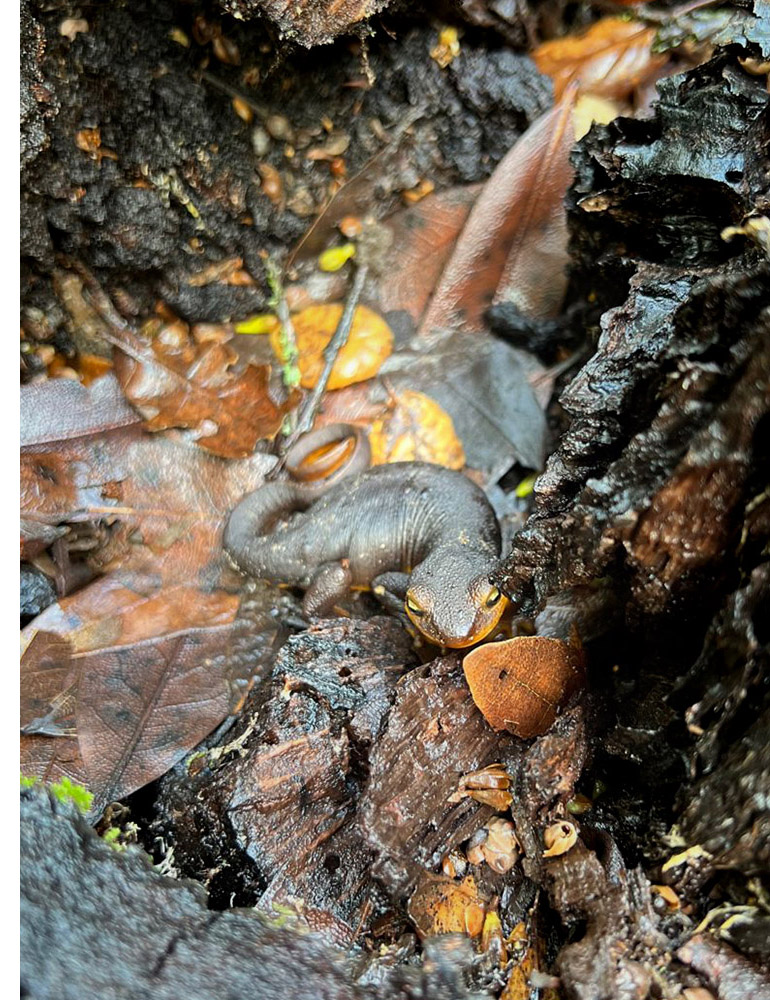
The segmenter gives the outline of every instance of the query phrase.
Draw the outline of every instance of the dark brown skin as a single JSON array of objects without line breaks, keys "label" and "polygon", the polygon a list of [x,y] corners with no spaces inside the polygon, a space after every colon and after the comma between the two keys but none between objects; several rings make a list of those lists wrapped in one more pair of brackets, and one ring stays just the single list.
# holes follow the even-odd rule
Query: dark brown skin
[{"label": "dark brown skin", "polygon": [[501,536],[496,517],[483,491],[460,473],[427,463],[413,462],[379,466],[336,484],[323,493],[323,484],[271,483],[250,494],[233,510],[225,530],[224,547],[240,568],[255,578],[305,587],[304,610],[309,615],[325,614],[353,587],[369,587],[388,610],[406,615],[425,637],[442,646],[461,648],[479,641],[497,624],[506,601],[488,579],[500,559]]}]

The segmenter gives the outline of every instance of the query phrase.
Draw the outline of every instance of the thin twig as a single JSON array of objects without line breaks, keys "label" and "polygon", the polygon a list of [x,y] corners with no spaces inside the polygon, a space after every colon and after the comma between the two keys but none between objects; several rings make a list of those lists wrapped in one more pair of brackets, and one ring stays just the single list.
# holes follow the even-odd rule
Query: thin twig
[{"label": "thin twig", "polygon": [[313,426],[322,398],[326,390],[332,370],[342,348],[348,340],[354,316],[369,271],[368,264],[357,267],[352,287],[346,302],[342,317],[335,332],[324,351],[324,368],[318,381],[302,406],[298,419],[296,430],[292,436],[294,440]]},{"label": "thin twig", "polygon": [[284,384],[289,391],[299,386],[301,378],[299,367],[299,354],[296,341],[296,337],[282,282],[280,270],[272,258],[268,257],[266,261],[266,274],[271,293],[270,305],[277,314],[281,326],[280,339],[280,346],[282,358],[282,373]]},{"label": "thin twig", "polygon": [[212,74],[204,70],[199,73],[200,78],[208,83],[213,87],[233,98],[237,98],[245,103],[254,111],[257,116],[263,120],[269,117],[270,111],[265,105],[255,101],[252,97],[240,90],[231,86]]}]

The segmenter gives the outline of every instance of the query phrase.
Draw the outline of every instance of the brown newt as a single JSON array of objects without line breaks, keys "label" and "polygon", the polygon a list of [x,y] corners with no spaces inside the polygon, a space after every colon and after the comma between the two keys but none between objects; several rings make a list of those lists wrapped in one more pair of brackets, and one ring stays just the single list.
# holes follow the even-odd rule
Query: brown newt
[{"label": "brown newt", "polygon": [[391,613],[406,613],[415,627],[434,644],[456,648],[469,646],[486,636],[498,623],[506,601],[489,579],[500,558],[501,536],[496,516],[483,491],[461,473],[428,463],[412,462],[381,465],[327,487],[323,484],[284,482],[269,483],[247,496],[233,511],[225,528],[224,547],[240,568],[253,577],[306,588],[303,605],[306,615],[325,614],[353,587],[369,588]]}]

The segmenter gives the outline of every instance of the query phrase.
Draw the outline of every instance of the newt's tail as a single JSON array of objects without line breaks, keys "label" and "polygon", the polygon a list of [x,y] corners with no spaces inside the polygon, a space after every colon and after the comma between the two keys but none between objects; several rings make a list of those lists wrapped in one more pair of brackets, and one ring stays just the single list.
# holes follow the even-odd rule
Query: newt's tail
[{"label": "newt's tail", "polygon": [[293,512],[307,509],[325,490],[321,484],[309,484],[289,482],[275,482],[264,485],[247,496],[233,509],[225,527],[223,542],[225,551],[243,571],[256,578],[288,583],[299,583],[307,573],[307,568],[302,560],[290,555],[287,546],[280,544],[279,537],[271,533],[276,522],[287,517]]}]

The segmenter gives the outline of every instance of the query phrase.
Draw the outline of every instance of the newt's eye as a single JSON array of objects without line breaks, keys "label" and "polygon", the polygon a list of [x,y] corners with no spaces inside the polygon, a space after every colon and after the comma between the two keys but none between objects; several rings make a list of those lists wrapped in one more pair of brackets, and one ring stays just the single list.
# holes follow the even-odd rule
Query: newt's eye
[{"label": "newt's eye", "polygon": [[406,597],[406,607],[409,612],[416,617],[420,617],[424,616],[425,612],[414,600],[411,595],[407,594]]},{"label": "newt's eye", "polygon": [[501,591],[496,587],[492,587],[484,601],[486,607],[491,608],[497,604],[501,597]]}]

